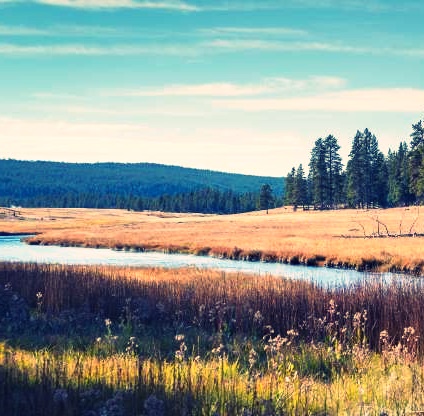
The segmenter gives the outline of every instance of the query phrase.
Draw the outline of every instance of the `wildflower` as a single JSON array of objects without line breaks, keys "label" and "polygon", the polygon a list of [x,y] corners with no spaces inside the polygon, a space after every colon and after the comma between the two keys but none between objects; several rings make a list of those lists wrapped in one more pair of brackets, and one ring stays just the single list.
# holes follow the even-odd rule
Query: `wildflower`
[{"label": "wildflower", "polygon": [[288,336],[293,338],[299,335],[298,332],[293,329],[291,329],[287,331],[287,334]]},{"label": "wildflower", "polygon": [[407,338],[414,335],[415,333],[415,329],[412,327],[406,327],[408,328],[404,328],[404,333],[403,337]]},{"label": "wildflower", "polygon": [[175,340],[178,342],[180,342],[184,341],[185,338],[183,334],[178,334],[175,336]]},{"label": "wildflower", "polygon": [[388,341],[389,335],[387,330],[384,330],[380,332],[380,337],[379,335],[380,341],[380,342],[384,343]]},{"label": "wildflower", "polygon": [[333,299],[332,298],[329,302],[328,314],[329,312],[330,316],[332,316],[334,315],[336,311],[337,305]]},{"label": "wildflower", "polygon": [[112,322],[111,321],[111,320],[107,318],[106,317],[105,322],[106,327],[110,327]]},{"label": "wildflower", "polygon": [[264,318],[260,311],[258,311],[260,310],[256,311],[253,317],[253,322],[256,324],[261,325],[264,319]]},{"label": "wildflower", "polygon": [[213,348],[211,352],[215,355],[220,356],[225,352],[225,347],[222,343],[218,346],[220,347]]},{"label": "wildflower", "polygon": [[361,321],[362,315],[360,312],[356,312],[354,315],[353,320],[353,324],[355,328],[359,326]]},{"label": "wildflower", "polygon": [[249,352],[249,365],[251,369],[256,363],[258,358],[258,356],[255,350],[252,348]]}]

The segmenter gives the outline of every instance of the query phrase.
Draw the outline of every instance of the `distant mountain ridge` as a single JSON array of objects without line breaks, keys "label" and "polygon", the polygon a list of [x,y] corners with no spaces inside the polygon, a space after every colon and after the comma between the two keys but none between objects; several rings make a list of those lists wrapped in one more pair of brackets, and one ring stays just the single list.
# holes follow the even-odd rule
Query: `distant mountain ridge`
[{"label": "distant mountain ridge", "polygon": [[0,159],[0,201],[1,205],[12,204],[27,206],[40,206],[41,201],[53,201],[48,205],[63,206],[72,205],[70,201],[77,195],[96,195],[103,198],[107,196],[150,198],[157,198],[167,195],[185,194],[195,191],[208,188],[223,192],[230,191],[235,194],[252,193],[257,193],[265,182],[270,184],[276,196],[281,198],[283,191],[283,179],[279,178],[237,174],[149,163],[72,163],[41,161],[28,161],[5,159]]}]

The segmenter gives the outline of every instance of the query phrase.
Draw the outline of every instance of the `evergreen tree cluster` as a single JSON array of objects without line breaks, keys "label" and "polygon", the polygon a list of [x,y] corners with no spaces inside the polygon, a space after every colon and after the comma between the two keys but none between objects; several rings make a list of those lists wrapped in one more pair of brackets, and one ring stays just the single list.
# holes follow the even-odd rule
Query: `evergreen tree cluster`
[{"label": "evergreen tree cluster", "polygon": [[376,136],[366,129],[362,132],[358,130],[353,140],[348,162],[344,171],[339,152],[340,148],[336,138],[332,135],[317,139],[312,150],[309,165],[309,173],[306,177],[303,166],[293,167],[286,177],[284,204],[307,207],[312,206],[316,209],[333,209],[339,207],[356,207],[360,208],[404,206],[424,202],[424,125],[422,120],[412,125],[412,129],[410,146],[405,142],[401,142],[397,151],[389,151],[387,157],[380,151]]},{"label": "evergreen tree cluster", "polygon": [[77,208],[114,208],[136,210],[156,210],[172,212],[192,212],[228,214],[251,211],[260,208],[260,187],[265,182],[270,183],[281,196],[283,192],[283,182],[281,178],[260,177],[209,171],[154,164],[124,164],[112,163],[80,164],[34,161],[0,160],[0,206],[7,206]]},{"label": "evergreen tree cluster", "polygon": [[[170,195],[162,195],[158,197],[144,197],[132,195],[125,195],[109,194],[105,195],[95,194],[73,193],[65,193],[59,196],[45,195],[39,195],[35,197],[19,200],[22,202],[21,206],[31,207],[74,208],[94,208],[98,209],[109,208],[125,209],[138,211],[147,210],[170,212],[195,212],[209,214],[231,214],[252,211],[258,209],[259,192],[236,193],[230,190],[222,191],[211,188],[203,188],[192,192]],[[14,205],[9,198],[0,197],[0,206],[9,206]]]}]

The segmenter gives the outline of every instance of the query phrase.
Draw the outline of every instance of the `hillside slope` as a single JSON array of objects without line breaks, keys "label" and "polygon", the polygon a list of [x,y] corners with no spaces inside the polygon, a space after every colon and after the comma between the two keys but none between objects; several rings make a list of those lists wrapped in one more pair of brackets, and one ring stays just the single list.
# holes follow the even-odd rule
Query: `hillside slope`
[{"label": "hillside slope", "polygon": [[[198,190],[209,188],[222,192],[230,191],[236,194],[250,193],[257,193],[263,183],[270,183],[277,197],[281,197],[283,190],[283,179],[279,178],[251,176],[147,163],[128,164],[118,163],[68,163],[37,161],[0,160],[0,204],[7,205],[38,206],[42,205],[65,206],[72,206],[76,196],[90,196],[90,202],[96,196],[104,201],[106,196],[120,197],[157,198],[166,195],[186,194]],[[111,199],[111,204],[101,202],[104,205],[117,206]]]}]

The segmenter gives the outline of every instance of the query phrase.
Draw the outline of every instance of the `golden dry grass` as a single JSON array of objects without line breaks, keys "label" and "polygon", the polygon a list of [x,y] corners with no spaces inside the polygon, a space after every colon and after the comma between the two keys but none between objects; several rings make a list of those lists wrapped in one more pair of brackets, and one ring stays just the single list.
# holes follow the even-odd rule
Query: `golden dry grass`
[{"label": "golden dry grass", "polygon": [[15,232],[42,233],[32,240],[44,244],[64,244],[125,249],[177,251],[245,259],[279,261],[370,269],[406,271],[420,274],[424,274],[424,238],[419,236],[388,238],[371,238],[377,234],[386,235],[386,225],[390,234],[424,234],[424,214],[420,214],[418,207],[377,210],[302,211],[294,212],[290,207],[271,210],[268,216],[264,211],[233,215],[178,214],[154,212],[132,212],[120,210],[62,209],[22,209],[20,219],[10,217],[0,218],[0,232]]}]

